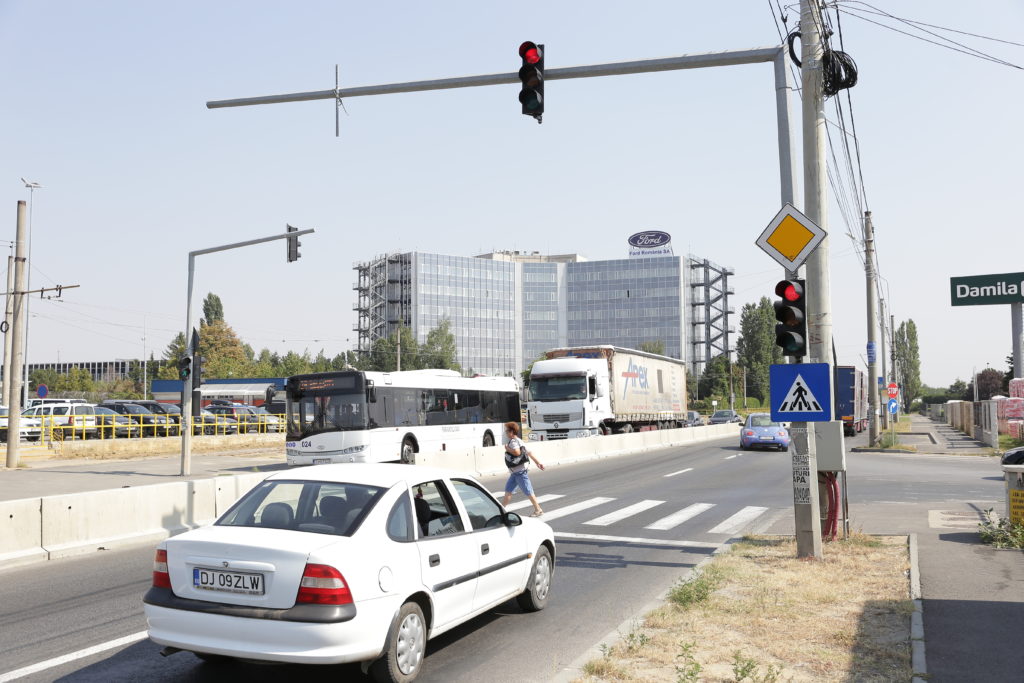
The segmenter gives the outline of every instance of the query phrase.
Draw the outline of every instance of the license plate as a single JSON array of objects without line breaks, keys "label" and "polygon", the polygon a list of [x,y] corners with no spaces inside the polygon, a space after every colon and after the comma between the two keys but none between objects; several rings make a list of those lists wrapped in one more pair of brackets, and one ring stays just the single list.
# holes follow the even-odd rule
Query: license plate
[{"label": "license plate", "polygon": [[770,436],[761,436],[760,439],[769,441],[774,440],[774,437]]},{"label": "license plate", "polygon": [[323,464],[330,464],[332,459],[328,458],[314,458],[312,462],[313,462],[314,465]]},{"label": "license plate", "polygon": [[211,569],[193,568],[193,582],[195,588],[205,590],[252,595],[264,595],[264,578],[262,574],[226,571]]}]

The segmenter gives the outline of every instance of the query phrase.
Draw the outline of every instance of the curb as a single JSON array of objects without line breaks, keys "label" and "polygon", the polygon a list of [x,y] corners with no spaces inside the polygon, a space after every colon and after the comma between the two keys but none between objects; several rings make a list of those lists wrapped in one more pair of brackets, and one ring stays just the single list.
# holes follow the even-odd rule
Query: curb
[{"label": "curb", "polygon": [[916,533],[909,533],[908,550],[910,561],[910,597],[913,603],[913,611],[911,615],[911,663],[913,674],[911,683],[926,683],[928,675],[926,661],[924,624],[923,619],[923,606],[918,558],[918,541]]}]

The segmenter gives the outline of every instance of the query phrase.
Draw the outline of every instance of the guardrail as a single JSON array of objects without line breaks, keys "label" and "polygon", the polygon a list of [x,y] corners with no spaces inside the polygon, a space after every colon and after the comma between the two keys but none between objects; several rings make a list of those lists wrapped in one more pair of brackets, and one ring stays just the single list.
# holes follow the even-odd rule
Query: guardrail
[{"label": "guardrail", "polygon": [[[154,543],[169,536],[212,522],[243,494],[269,474],[263,472],[242,475],[7,501],[0,501],[0,569],[139,543]],[[728,424],[557,441],[530,442],[526,445],[547,466],[611,457],[738,435],[738,425]],[[417,464],[448,468],[482,477],[506,473],[503,446],[496,446],[417,454]]]}]

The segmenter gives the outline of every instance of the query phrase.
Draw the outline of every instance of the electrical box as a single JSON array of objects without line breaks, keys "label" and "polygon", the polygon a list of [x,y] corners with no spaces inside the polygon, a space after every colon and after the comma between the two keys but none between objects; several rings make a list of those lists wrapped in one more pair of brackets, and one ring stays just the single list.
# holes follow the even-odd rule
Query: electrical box
[{"label": "electrical box", "polygon": [[842,421],[831,421],[829,422],[814,422],[815,444],[817,467],[818,472],[833,472],[846,471],[846,465],[844,435],[843,425]]}]

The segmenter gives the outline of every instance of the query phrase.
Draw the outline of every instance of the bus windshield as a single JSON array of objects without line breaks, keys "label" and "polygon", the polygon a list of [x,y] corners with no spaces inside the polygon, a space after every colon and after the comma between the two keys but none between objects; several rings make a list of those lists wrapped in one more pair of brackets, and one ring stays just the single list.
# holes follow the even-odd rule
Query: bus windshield
[{"label": "bus windshield", "polygon": [[556,376],[531,378],[529,389],[530,399],[536,401],[556,401],[582,399],[587,398],[587,377],[582,376]]},{"label": "bus windshield", "polygon": [[367,429],[367,403],[363,380],[358,373],[339,373],[317,377],[297,377],[294,384],[289,386],[288,421],[288,437],[293,440],[319,433]]}]

